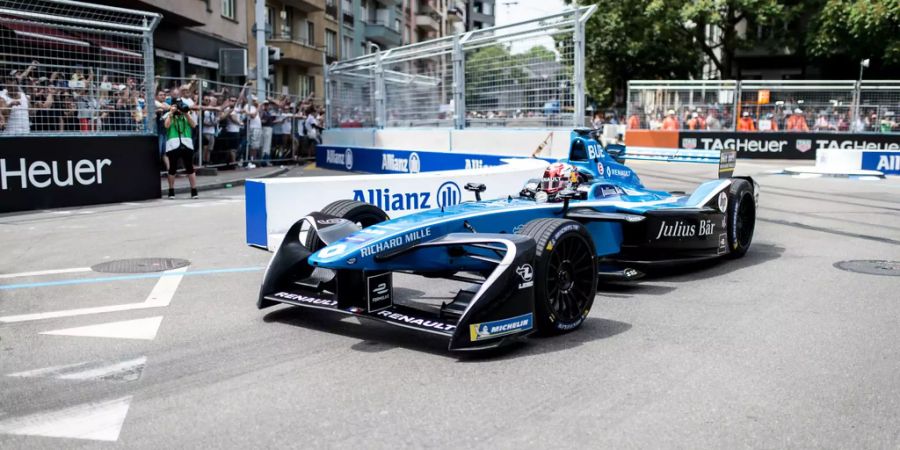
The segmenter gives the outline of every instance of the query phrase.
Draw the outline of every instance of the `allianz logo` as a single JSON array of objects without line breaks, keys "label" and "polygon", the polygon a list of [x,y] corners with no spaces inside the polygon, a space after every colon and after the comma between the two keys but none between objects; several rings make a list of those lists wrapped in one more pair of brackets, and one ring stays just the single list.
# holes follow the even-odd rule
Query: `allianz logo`
[{"label": "allianz logo", "polygon": [[455,205],[460,203],[462,197],[461,190],[455,182],[449,181],[444,183],[434,192],[427,191],[393,192],[389,188],[377,189],[362,189],[354,190],[353,200],[364,202],[377,206],[386,212],[394,211],[421,210],[431,209],[437,207],[446,207]]},{"label": "allianz logo", "polygon": [[344,166],[348,170],[352,170],[353,166],[353,151],[349,148],[342,151],[331,149],[326,150],[326,163],[331,164]]},{"label": "allianz logo", "polygon": [[392,153],[386,152],[382,154],[382,162],[381,169],[385,171],[405,173],[419,173],[421,169],[421,165],[420,158],[416,152],[413,152],[409,154],[408,158],[399,157]]}]

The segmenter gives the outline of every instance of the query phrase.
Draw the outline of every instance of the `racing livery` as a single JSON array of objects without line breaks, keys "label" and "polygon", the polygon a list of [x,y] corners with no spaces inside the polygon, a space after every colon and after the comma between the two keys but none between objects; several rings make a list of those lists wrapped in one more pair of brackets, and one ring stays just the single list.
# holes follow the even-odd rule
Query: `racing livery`
[{"label": "racing livery", "polygon": [[[577,329],[588,315],[600,280],[633,280],[643,276],[638,269],[648,265],[726,257],[741,257],[752,241],[759,187],[750,177],[730,177],[701,183],[690,195],[646,189],[635,172],[624,164],[625,147],[599,144],[591,130],[581,129],[572,132],[569,157],[547,167],[542,177],[529,180],[520,192],[501,199],[481,200],[484,184],[469,184],[465,188],[475,199],[390,220],[386,211],[360,199],[338,201],[297,221],[290,229],[267,267],[258,300],[259,309],[281,303],[348,314],[449,338],[449,350],[478,350],[496,347],[532,333],[555,334]],[[393,275],[397,273],[459,281],[461,288],[437,307],[395,297]]]}]

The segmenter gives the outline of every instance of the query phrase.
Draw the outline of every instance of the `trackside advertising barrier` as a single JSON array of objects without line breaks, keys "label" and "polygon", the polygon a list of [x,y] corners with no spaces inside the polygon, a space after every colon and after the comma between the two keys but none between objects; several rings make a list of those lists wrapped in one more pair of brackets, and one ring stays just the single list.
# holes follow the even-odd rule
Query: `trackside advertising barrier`
[{"label": "trackside advertising barrier", "polygon": [[675,148],[674,149],[719,151],[730,148],[737,150],[738,158],[779,159],[796,159],[815,160],[817,151],[829,149],[890,152],[900,150],[900,134],[854,133],[776,132],[731,132],[685,131],[628,130],[625,139],[627,147]]},{"label": "trackside advertising barrier", "polygon": [[436,171],[453,170],[476,169],[501,165],[503,160],[511,157],[492,155],[399,150],[353,147],[341,147],[319,146],[316,153],[316,165],[321,168],[378,174],[432,172]]},{"label": "trackside advertising barrier", "polygon": [[0,138],[0,212],[5,212],[143,200],[160,197],[158,138],[154,136],[128,136],[6,137]]},{"label": "trackside advertising barrier", "polygon": [[248,245],[274,250],[279,245],[284,233],[298,220],[310,212],[319,210],[337,200],[352,199],[370,203],[381,208],[392,218],[430,209],[455,205],[463,201],[475,200],[474,193],[464,190],[464,186],[469,182],[483,183],[488,188],[482,194],[483,199],[499,198],[517,194],[529,179],[539,177],[548,162],[538,159],[508,159],[498,166],[469,170],[380,175],[365,175],[247,180],[245,188],[246,238]]},{"label": "trackside advertising barrier", "polygon": [[850,171],[876,171],[886,175],[900,175],[900,151],[878,151],[830,149],[818,150],[816,157],[816,168],[825,173],[842,173]]}]

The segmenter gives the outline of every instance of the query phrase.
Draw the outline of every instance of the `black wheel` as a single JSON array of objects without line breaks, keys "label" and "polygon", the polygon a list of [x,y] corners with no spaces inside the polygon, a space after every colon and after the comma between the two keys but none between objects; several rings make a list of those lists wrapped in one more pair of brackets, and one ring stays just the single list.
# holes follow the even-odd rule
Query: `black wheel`
[{"label": "black wheel", "polygon": [[729,204],[727,210],[727,228],[729,251],[729,258],[738,258],[745,255],[751,244],[755,227],[756,205],[752,187],[749,181],[741,179],[734,179],[729,191]]},{"label": "black wheel", "polygon": [[565,219],[536,219],[526,224],[518,233],[532,237],[537,245],[535,259],[534,278],[536,322],[539,333],[547,335],[561,333],[578,328],[587,316],[595,298],[598,279],[594,242],[584,226],[577,222]]},{"label": "black wheel", "polygon": [[[355,223],[363,228],[388,220],[387,214],[381,209],[376,206],[366,203],[353,200],[341,200],[330,203],[321,210],[322,213],[348,220]],[[316,251],[322,247],[322,242],[314,232],[307,233],[305,246],[312,251]]]}]

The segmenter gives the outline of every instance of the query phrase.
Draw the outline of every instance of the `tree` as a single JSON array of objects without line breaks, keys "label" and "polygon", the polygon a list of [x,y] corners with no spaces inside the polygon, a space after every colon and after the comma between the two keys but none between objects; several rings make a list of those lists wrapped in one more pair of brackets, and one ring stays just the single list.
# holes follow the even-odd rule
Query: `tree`
[{"label": "tree", "polygon": [[596,12],[586,24],[585,33],[585,61],[586,89],[593,99],[602,104],[621,103],[629,79],[685,79],[698,75],[701,67],[700,53],[690,42],[690,36],[685,34],[676,6],[657,0],[621,0],[613,2],[601,2]]},{"label": "tree", "polygon": [[657,0],[652,3],[666,3],[662,8],[676,7],[681,20],[680,28],[682,32],[693,37],[693,42],[718,70],[720,78],[731,78],[735,75],[733,70],[735,54],[738,49],[752,47],[758,40],[756,34],[749,32],[741,32],[738,25],[744,22],[766,26],[776,23],[786,11],[784,3],[777,0],[697,0],[685,2],[666,0]]},{"label": "tree", "polygon": [[810,31],[806,38],[809,52],[813,56],[825,58],[844,56],[851,56],[857,59],[872,58],[879,60],[883,65],[896,66],[900,65],[900,0],[827,0],[813,19]]}]

